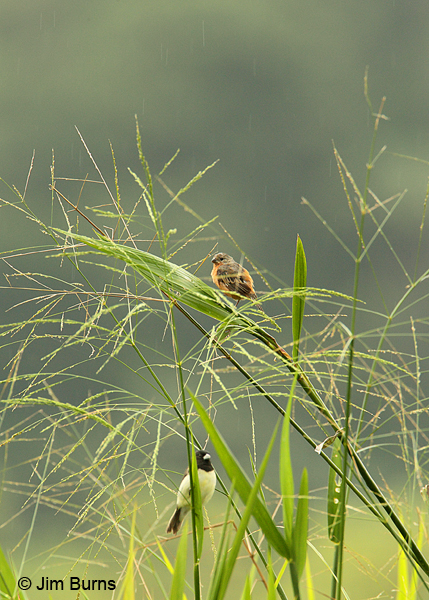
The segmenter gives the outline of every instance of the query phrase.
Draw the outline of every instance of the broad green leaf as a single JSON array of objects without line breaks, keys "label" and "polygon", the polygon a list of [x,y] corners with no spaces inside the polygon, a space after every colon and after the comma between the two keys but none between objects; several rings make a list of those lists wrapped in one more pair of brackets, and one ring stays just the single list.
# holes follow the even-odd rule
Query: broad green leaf
[{"label": "broad green leaf", "polygon": [[233,311],[221,298],[220,294],[200,279],[182,267],[144,251],[122,244],[117,243],[105,237],[92,238],[74,233],[56,229],[60,233],[86,245],[99,252],[123,261],[145,278],[154,288],[159,289],[173,299],[183,303],[218,320],[231,319],[243,326],[249,326],[249,322],[234,315]]},{"label": "broad green leaf", "polygon": [[[193,401],[203,424],[208,433],[222,463],[227,473],[243,503],[247,505],[252,488],[252,485],[230,450],[226,443],[208,416],[200,402],[192,395]],[[269,544],[283,557],[291,558],[290,551],[271,516],[264,505],[257,496],[252,509],[253,516],[258,523],[266,537]]]},{"label": "broad green leaf", "polygon": [[304,314],[305,302],[305,291],[307,279],[307,269],[305,253],[302,242],[299,235],[297,239],[295,262],[294,277],[294,294],[292,302],[292,323],[293,345],[293,360],[298,361],[299,345]]},{"label": "broad green leaf", "polygon": [[295,559],[298,577],[300,580],[305,566],[307,553],[308,521],[308,477],[307,470],[304,468],[302,475],[296,514],[293,536],[294,559]]},{"label": "broad green leaf", "polygon": [[[334,543],[340,543],[340,484],[337,480],[338,476],[334,469],[330,468],[329,470],[328,489],[328,502],[327,506],[328,532],[330,540]],[[340,441],[337,437],[333,444],[332,460],[341,470],[342,466],[341,451],[342,446]]]},{"label": "broad green leaf", "polygon": [[18,597],[14,593],[16,586],[15,578],[7,560],[0,546],[0,597],[7,599],[15,600]]},{"label": "broad green leaf", "polygon": [[187,521],[185,521],[182,532],[181,538],[178,546],[172,583],[170,594],[170,600],[183,600],[183,596],[185,584],[186,571],[187,551],[188,525]]}]

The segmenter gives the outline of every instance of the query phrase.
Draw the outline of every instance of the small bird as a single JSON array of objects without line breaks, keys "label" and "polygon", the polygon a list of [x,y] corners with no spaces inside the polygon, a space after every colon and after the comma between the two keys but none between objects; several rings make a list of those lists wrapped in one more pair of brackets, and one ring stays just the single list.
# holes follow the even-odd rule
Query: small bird
[{"label": "small bird", "polygon": [[[254,290],[252,278],[247,270],[230,256],[224,253],[217,253],[212,257],[213,268],[211,272],[212,279],[215,285],[227,295],[238,301],[236,305],[237,307],[240,300],[244,297],[256,300],[257,296]],[[263,307],[256,302],[256,306],[263,312]]]},{"label": "small bird", "polygon": [[[211,498],[214,492],[216,483],[216,475],[210,459],[210,454],[203,450],[197,450],[196,457],[202,505],[208,502]],[[179,487],[177,498],[177,503],[175,511],[170,520],[166,532],[176,534],[179,530],[184,519],[190,510],[191,506],[191,489],[190,484],[189,469],[187,469]]]}]

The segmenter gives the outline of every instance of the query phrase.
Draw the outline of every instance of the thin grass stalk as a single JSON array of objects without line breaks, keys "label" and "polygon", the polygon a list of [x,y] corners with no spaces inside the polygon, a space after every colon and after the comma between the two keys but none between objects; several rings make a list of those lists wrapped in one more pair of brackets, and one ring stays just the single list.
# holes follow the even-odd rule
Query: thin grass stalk
[{"label": "thin grass stalk", "polygon": [[[198,537],[195,509],[195,488],[193,478],[194,472],[192,466],[194,449],[193,440],[193,436],[188,418],[185,387],[184,383],[182,366],[175,322],[174,311],[170,311],[170,319],[174,353],[175,353],[175,361],[178,371],[180,395],[182,401],[183,411],[183,422],[185,429],[185,433],[187,449],[189,478],[190,477],[192,533],[194,564],[193,563],[194,591],[195,599],[200,600],[201,596],[198,544]],[[138,149],[140,161],[145,172],[148,187],[143,187],[143,193],[148,196],[154,219],[154,224],[156,228],[163,258],[167,260],[167,241],[165,237],[161,215],[157,212],[153,191],[152,179],[148,164],[143,153],[140,132],[137,117],[136,118],[136,132]]]},{"label": "thin grass stalk", "polygon": [[300,592],[299,579],[295,561],[291,561],[289,564],[291,579],[294,596],[294,600],[300,600],[301,597]]},{"label": "thin grass stalk", "polygon": [[[162,394],[176,412],[176,414],[183,423],[183,418],[160,380],[131,338],[130,343],[133,348],[146,367],[158,386]],[[23,197],[19,195],[21,201],[31,217],[51,238],[55,244],[55,245],[59,247],[59,243],[57,237],[52,232],[50,228],[46,226],[43,222],[39,220],[35,214],[30,208]],[[93,291],[94,295],[98,297],[97,293],[95,289],[79,267],[78,263],[73,261],[71,257],[67,254],[64,255],[73,267],[77,270],[79,274],[92,291]],[[120,323],[112,311],[110,311],[106,302],[104,302],[104,306],[108,309],[112,317],[115,321],[117,325]],[[103,236],[104,234],[100,229],[99,231]],[[51,190],[57,192],[54,187]]]},{"label": "thin grass stalk", "polygon": [[193,443],[193,435],[189,424],[186,400],[186,392],[183,377],[183,373],[176,332],[175,321],[173,311],[170,312],[171,326],[176,365],[178,369],[180,393],[183,409],[183,422],[185,429],[185,433],[187,449],[189,477],[190,479],[191,501],[192,511],[191,509],[192,531],[193,550],[194,562],[193,568],[194,582],[194,592],[196,600],[200,600],[201,596],[200,583],[200,577],[198,553],[198,546],[196,520],[194,506],[195,508],[195,493],[192,464],[194,448]]},{"label": "thin grass stalk", "polygon": [[[385,100],[383,97],[375,122],[367,169],[364,191],[360,206],[361,216],[358,232],[358,245],[356,257],[351,324],[351,339],[349,349],[346,399],[345,412],[345,422],[343,438],[344,448],[349,448],[349,441],[351,406],[354,358],[354,351],[356,324],[358,290],[361,259],[364,246],[363,237],[370,177],[371,173],[379,122]],[[344,450],[342,469],[343,473],[340,490],[339,533],[338,558],[336,562],[337,570],[337,581],[335,597],[337,600],[341,600],[342,592],[343,560],[346,514],[347,489],[346,484],[346,479],[348,471],[348,452]],[[367,78],[365,81],[365,89],[367,93]],[[370,108],[369,95],[366,93]]]},{"label": "thin grass stalk", "polygon": [[331,589],[330,598],[334,599],[336,596],[337,587],[338,579],[337,575],[338,571],[339,549],[340,545],[338,542],[335,546],[334,556],[333,563],[332,572],[331,585]]},{"label": "thin grass stalk", "polygon": [[362,404],[361,415],[358,422],[357,433],[357,438],[358,438],[364,423],[363,418],[370,391],[375,373],[376,365],[389,330],[394,318],[399,312],[400,308],[408,297],[415,289],[418,285],[426,279],[428,272],[426,271],[417,281],[411,284],[391,312],[381,333],[379,341],[377,346],[366,386],[366,390]]},{"label": "thin grass stalk", "polygon": [[414,272],[413,282],[415,282],[417,278],[417,274],[418,270],[420,254],[422,242],[423,231],[425,219],[428,200],[429,194],[429,181],[426,189],[426,193],[424,201],[422,218],[420,227],[420,231],[417,251],[416,262]]}]

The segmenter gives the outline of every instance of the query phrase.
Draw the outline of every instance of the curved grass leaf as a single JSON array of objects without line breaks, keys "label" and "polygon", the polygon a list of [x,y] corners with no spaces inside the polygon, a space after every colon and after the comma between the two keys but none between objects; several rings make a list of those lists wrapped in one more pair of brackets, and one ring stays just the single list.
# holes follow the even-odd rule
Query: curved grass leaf
[{"label": "curved grass leaf", "polygon": [[[121,244],[115,242],[107,238],[92,238],[74,233],[56,229],[60,233],[86,245],[101,253],[123,261],[145,278],[153,287],[162,291],[170,297],[212,317],[219,320],[234,317],[233,310],[224,302],[219,293],[197,277],[182,267],[147,252]],[[242,324],[249,325],[241,319],[235,316]]]},{"label": "curved grass leaf", "polygon": [[[146,279],[154,289],[159,290],[168,296],[172,302],[178,301],[224,323],[225,328],[236,327],[246,331],[261,341],[284,360],[290,370],[297,373],[297,367],[292,364],[292,359],[289,355],[277,342],[274,337],[257,324],[242,313],[238,313],[229,301],[222,298],[220,294],[197,277],[181,267],[147,252],[116,243],[106,237],[91,238],[62,230],[54,229],[66,237],[70,237],[92,248],[97,252],[122,260]],[[306,376],[302,372],[299,381],[309,396],[330,422],[334,424],[335,420],[321,398]]]},{"label": "curved grass leaf", "polygon": [[258,496],[268,463],[276,436],[278,427],[277,424],[271,437],[271,439],[260,467],[259,472],[251,489],[246,503],[246,507],[241,519],[231,548],[228,553],[228,557],[224,565],[222,575],[219,579],[219,589],[215,590],[215,594],[212,600],[222,600],[225,596],[241,547],[249,521],[254,511],[255,506],[258,500]]},{"label": "curved grass leaf", "polygon": [[[231,451],[216,428],[213,424],[200,402],[192,395],[193,401],[203,424],[210,437],[212,442],[225,469],[243,503],[247,505],[252,489],[252,485],[236,460]],[[260,499],[256,496],[252,510],[252,514],[265,535],[269,544],[275,549],[278,554],[284,557],[291,558],[288,546],[268,511]]]}]

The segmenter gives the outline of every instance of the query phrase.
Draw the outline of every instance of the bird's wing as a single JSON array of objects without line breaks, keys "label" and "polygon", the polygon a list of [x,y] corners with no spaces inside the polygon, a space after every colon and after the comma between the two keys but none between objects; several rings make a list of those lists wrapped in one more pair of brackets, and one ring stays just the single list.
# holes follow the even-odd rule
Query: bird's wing
[{"label": "bird's wing", "polygon": [[253,295],[252,292],[252,281],[249,274],[246,278],[243,273],[240,273],[241,267],[237,263],[237,267],[229,265],[220,265],[217,272],[218,278],[225,284],[229,291],[233,291],[245,296]]},{"label": "bird's wing", "polygon": [[190,478],[188,472],[182,480],[180,484],[177,496],[177,508],[185,508],[185,507],[189,509],[190,505]]}]

